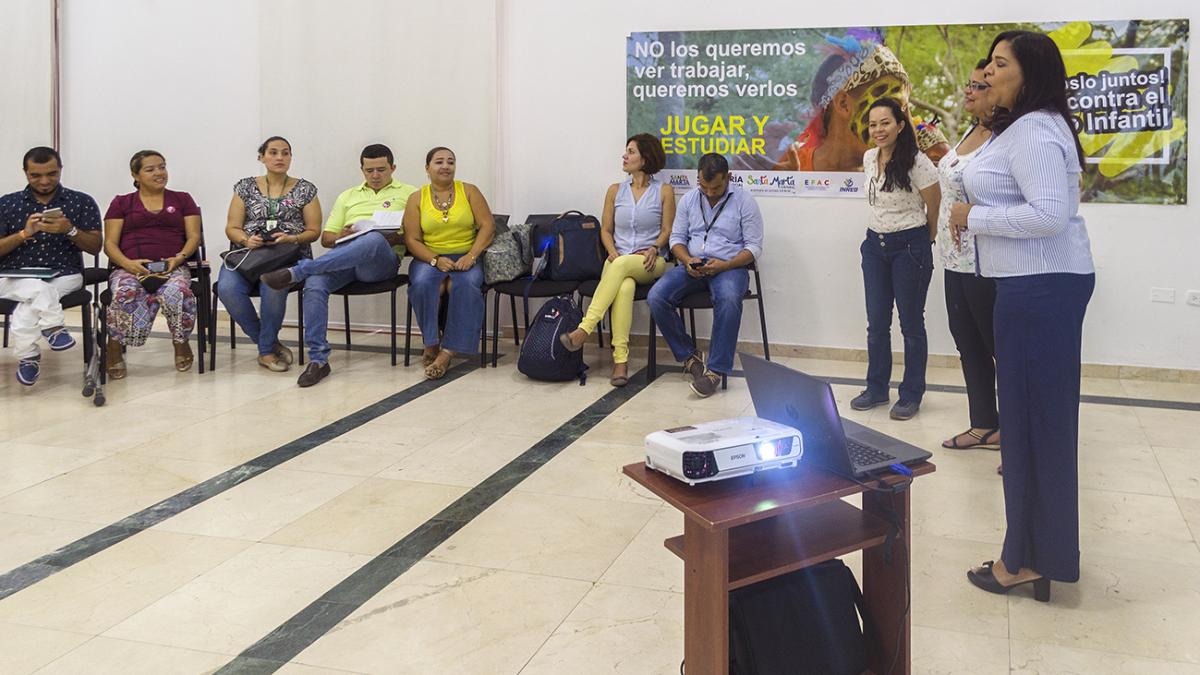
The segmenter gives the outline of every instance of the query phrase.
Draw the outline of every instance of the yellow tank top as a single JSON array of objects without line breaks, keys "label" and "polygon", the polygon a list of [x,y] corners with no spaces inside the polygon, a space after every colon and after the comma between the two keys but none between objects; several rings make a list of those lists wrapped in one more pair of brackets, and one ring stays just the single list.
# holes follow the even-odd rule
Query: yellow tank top
[{"label": "yellow tank top", "polygon": [[420,221],[425,245],[433,252],[439,254],[455,254],[468,252],[474,243],[476,234],[476,223],[462,183],[454,180],[454,200],[448,211],[444,211],[434,206],[431,193],[431,187],[428,183],[421,188]]}]

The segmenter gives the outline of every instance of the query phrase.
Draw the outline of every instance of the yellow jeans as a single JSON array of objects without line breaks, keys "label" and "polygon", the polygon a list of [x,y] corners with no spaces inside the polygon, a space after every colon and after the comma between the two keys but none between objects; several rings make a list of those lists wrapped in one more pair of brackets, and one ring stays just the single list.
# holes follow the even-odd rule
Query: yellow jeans
[{"label": "yellow jeans", "polygon": [[611,308],[613,358],[615,363],[625,363],[628,359],[628,344],[632,321],[635,288],[637,284],[649,284],[664,273],[666,264],[662,256],[656,259],[653,270],[647,271],[645,267],[645,257],[639,254],[621,255],[604,266],[600,281],[580,327],[584,331],[591,334],[606,312]]}]

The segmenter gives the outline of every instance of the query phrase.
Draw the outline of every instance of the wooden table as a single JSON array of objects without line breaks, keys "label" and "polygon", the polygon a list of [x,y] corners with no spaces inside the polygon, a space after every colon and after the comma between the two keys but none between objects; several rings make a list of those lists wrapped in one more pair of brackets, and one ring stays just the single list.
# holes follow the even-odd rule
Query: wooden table
[{"label": "wooden table", "polygon": [[[869,643],[868,662],[873,673],[885,673],[896,653],[899,638],[899,661],[894,673],[910,673],[909,637],[910,614],[905,613],[909,563],[904,554],[909,548],[909,490],[895,494],[870,491],[856,483],[808,465],[692,486],[636,463],[623,467],[623,473],[681,511],[685,515],[683,535],[666,539],[665,546],[685,562],[684,603],[685,662],[687,675],[715,675],[727,673],[729,658],[728,595],[729,591],[863,549],[862,582],[865,608],[879,630],[880,640]],[[893,504],[903,531],[904,548],[894,542],[891,565],[884,563],[884,542],[889,530],[888,516]],[[925,461],[911,467],[915,477],[934,472],[934,465]],[[862,510],[840,498],[864,492]],[[900,476],[885,479],[890,484],[903,482]]]}]

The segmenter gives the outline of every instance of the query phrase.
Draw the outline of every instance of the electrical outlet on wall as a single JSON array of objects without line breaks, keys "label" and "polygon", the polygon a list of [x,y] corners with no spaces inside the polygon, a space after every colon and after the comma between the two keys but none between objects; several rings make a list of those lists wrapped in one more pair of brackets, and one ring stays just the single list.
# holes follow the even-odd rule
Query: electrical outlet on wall
[{"label": "electrical outlet on wall", "polygon": [[1188,290],[1186,296],[1186,304],[1194,306],[1200,306],[1200,290]]},{"label": "electrical outlet on wall", "polygon": [[1155,287],[1151,289],[1151,301],[1153,302],[1173,304],[1175,301],[1175,290],[1170,288],[1159,288]]}]

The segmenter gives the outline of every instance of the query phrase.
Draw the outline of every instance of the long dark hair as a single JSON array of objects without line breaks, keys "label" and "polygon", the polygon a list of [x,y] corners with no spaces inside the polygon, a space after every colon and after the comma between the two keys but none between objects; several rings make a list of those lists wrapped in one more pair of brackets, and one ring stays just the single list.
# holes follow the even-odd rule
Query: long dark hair
[{"label": "long dark hair", "polygon": [[869,107],[867,112],[877,108],[888,108],[896,122],[903,125],[898,135],[890,158],[884,168],[885,179],[881,189],[890,192],[897,188],[907,191],[912,191],[910,172],[915,164],[918,148],[915,132],[909,119],[899,102],[889,96],[874,101]]},{"label": "long dark hair", "polygon": [[991,128],[994,134],[1000,134],[1018,119],[1028,113],[1042,110],[1059,113],[1071,130],[1081,169],[1085,164],[1085,156],[1078,138],[1080,122],[1069,110],[1066,88],[1067,73],[1061,53],[1051,38],[1042,33],[1027,31],[1005,31],[996,37],[989,50],[988,59],[992,60],[996,46],[1001,42],[1008,42],[1021,69],[1024,81],[1012,110],[997,106],[994,111]]}]

